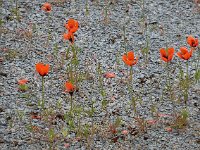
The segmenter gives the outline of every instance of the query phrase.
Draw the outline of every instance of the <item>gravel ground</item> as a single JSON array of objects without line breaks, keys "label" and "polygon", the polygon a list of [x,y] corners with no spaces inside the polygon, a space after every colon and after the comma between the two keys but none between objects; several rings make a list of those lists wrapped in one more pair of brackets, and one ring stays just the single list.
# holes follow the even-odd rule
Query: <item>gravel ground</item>
[{"label": "gravel ground", "polygon": [[[91,149],[143,149],[158,150],[163,149],[196,150],[200,149],[200,87],[199,83],[193,85],[189,92],[189,100],[186,106],[183,102],[177,103],[170,101],[167,95],[162,98],[162,91],[165,86],[166,73],[164,68],[165,64],[160,60],[159,51],[160,47],[173,46],[177,52],[180,46],[187,46],[186,41],[186,37],[190,34],[200,39],[200,16],[195,3],[191,0],[170,0],[166,1],[156,0],[145,0],[143,12],[140,6],[138,5],[139,1],[131,0],[112,0],[108,8],[108,16],[105,22],[105,12],[106,4],[103,0],[98,2],[95,0],[88,2],[88,13],[86,10],[86,4],[85,0],[67,0],[62,4],[52,2],[53,9],[50,15],[50,24],[49,28],[51,36],[48,46],[46,40],[48,36],[48,17],[41,9],[42,4],[46,1],[40,0],[26,1],[22,0],[18,0],[18,6],[20,13],[20,23],[13,13],[14,3],[10,1],[3,0],[0,9],[2,23],[1,27],[0,52],[0,122],[0,149],[5,150],[24,149],[22,150],[48,149],[48,143],[43,141],[42,137],[32,138],[35,136],[25,128],[30,122],[30,113],[39,111],[36,106],[41,96],[41,79],[35,71],[35,64],[40,61],[50,64],[51,70],[47,77],[45,77],[45,94],[47,107],[56,107],[56,102],[61,101],[63,110],[67,110],[69,103],[66,104],[66,94],[63,93],[64,89],[64,84],[67,79],[66,67],[67,61],[66,59],[62,65],[63,55],[66,48],[66,44],[62,39],[62,35],[65,31],[64,24],[70,17],[78,20],[80,27],[76,34],[76,44],[80,49],[79,59],[80,63],[79,68],[79,72],[88,72],[90,79],[80,82],[78,95],[75,93],[76,103],[86,108],[91,104],[91,100],[95,100],[95,107],[96,111],[94,119],[100,126],[104,119],[105,114],[101,107],[102,96],[100,92],[97,67],[100,62],[103,72],[114,72],[117,77],[110,80],[104,79],[104,87],[106,94],[106,98],[109,102],[107,109],[110,115],[106,116],[111,124],[119,115],[122,119],[123,124],[118,130],[127,129],[129,125],[132,128],[137,128],[134,118],[135,114],[130,107],[130,101],[128,89],[126,85],[127,73],[127,68],[121,60],[121,55],[124,54],[124,35],[123,28],[125,25],[126,30],[127,50],[133,50],[139,58],[138,64],[133,67],[134,72],[133,79],[134,92],[142,96],[142,102],[137,104],[137,115],[147,120],[152,119],[151,107],[155,105],[159,113],[172,115],[174,112],[178,112],[187,106],[189,113],[188,125],[183,130],[173,130],[168,133],[165,129],[167,122],[172,118],[164,117],[160,119],[161,123],[148,128],[145,133],[133,134],[128,134],[125,140],[120,139],[118,142],[112,142],[112,136],[110,135],[106,138],[99,133],[94,136],[94,142]],[[142,19],[143,13],[147,16],[146,23],[148,27],[147,35],[150,40],[149,63],[145,66],[143,57],[140,50],[145,44],[145,36],[141,33],[143,24]],[[174,74],[170,75],[175,85],[178,81],[177,77],[178,75],[177,62],[184,63],[175,56],[171,64]],[[23,78],[27,78],[29,88],[27,92],[19,92],[17,81]],[[78,142],[72,142],[69,149],[86,149],[86,140]],[[189,70],[192,77],[194,74],[195,58],[197,58],[197,53],[194,53],[193,57],[190,61]],[[39,120],[33,119],[32,124],[48,130]],[[64,140],[58,142],[55,149],[64,149]],[[83,124],[92,120],[85,117],[82,121]],[[25,113],[21,121],[19,117],[20,112]],[[55,56],[55,48],[57,44],[58,54]],[[75,133],[70,133],[70,138],[74,137]],[[175,96],[180,94],[174,89]],[[28,34],[32,31],[31,36]]]}]

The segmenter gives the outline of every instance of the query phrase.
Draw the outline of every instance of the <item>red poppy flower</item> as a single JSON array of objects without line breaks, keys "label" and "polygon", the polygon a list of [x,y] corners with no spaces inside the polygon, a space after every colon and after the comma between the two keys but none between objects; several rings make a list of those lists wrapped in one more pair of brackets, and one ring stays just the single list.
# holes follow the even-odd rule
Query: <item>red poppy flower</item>
[{"label": "red poppy flower", "polygon": [[46,3],[43,4],[42,9],[43,10],[49,13],[50,11],[51,13],[52,8],[51,4],[46,2]]},{"label": "red poppy flower", "polygon": [[64,33],[63,35],[63,39],[65,40],[69,40],[73,45],[74,41],[74,34],[70,32],[68,33]]},{"label": "red poppy flower", "polygon": [[38,63],[34,66],[36,66],[36,71],[42,76],[46,76],[48,74],[50,66],[49,65],[49,64]]},{"label": "red poppy flower", "polygon": [[187,60],[192,56],[192,50],[190,50],[190,53],[186,47],[181,47],[179,52],[177,52],[177,56],[182,59]]},{"label": "red poppy flower", "polygon": [[26,79],[20,79],[22,80],[18,80],[18,84],[21,85],[23,85],[27,83],[29,81]]},{"label": "red poppy flower", "polygon": [[166,62],[168,62],[172,60],[174,53],[175,49],[174,51],[174,48],[169,48],[165,50],[166,49],[162,48],[160,50],[160,55],[162,60]]},{"label": "red poppy flower", "polygon": [[75,91],[75,87],[71,82],[67,81],[65,84],[66,91],[72,96],[74,91]]},{"label": "red poppy flower", "polygon": [[66,28],[69,32],[73,33],[77,31],[78,29],[78,25],[79,27],[78,21],[77,21],[73,19],[69,19],[67,23],[65,25]]},{"label": "red poppy flower", "polygon": [[187,43],[192,47],[197,47],[198,45],[198,39],[193,37],[194,36],[189,35],[187,38]]},{"label": "red poppy flower", "polygon": [[137,62],[138,61],[138,57],[135,58],[134,56],[134,52],[133,51],[129,51],[128,53],[123,55],[122,58],[122,59],[126,65],[131,66],[135,65]]}]

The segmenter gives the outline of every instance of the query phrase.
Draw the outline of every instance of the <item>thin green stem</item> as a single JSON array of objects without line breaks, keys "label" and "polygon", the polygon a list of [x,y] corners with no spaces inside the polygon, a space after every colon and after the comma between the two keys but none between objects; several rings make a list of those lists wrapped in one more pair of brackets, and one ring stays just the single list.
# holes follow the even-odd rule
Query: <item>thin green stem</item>
[{"label": "thin green stem", "polygon": [[132,77],[133,79],[133,67],[131,65],[130,72],[130,84],[132,84],[132,79],[133,81]]},{"label": "thin green stem", "polygon": [[188,97],[189,83],[189,61],[187,61],[186,66],[186,70],[187,72],[186,77],[185,81],[186,79],[185,85],[186,83],[185,88],[185,95],[184,93],[185,104],[187,104]]},{"label": "thin green stem", "polygon": [[44,92],[45,94],[44,85],[44,77],[42,75],[42,105],[41,105],[44,110],[44,102],[45,104],[44,97]]},{"label": "thin green stem", "polygon": [[170,75],[170,71],[169,62],[167,62],[167,67],[168,81],[168,85],[167,86],[169,90],[170,94],[170,98],[172,101],[172,92],[171,88]]},{"label": "thin green stem", "polygon": [[73,107],[73,96],[71,96],[70,99],[70,113],[72,113]]},{"label": "thin green stem", "polygon": [[80,136],[81,125],[80,112],[78,115],[78,135]]},{"label": "thin green stem", "polygon": [[85,7],[86,11],[86,15],[89,15],[88,2],[88,0],[86,0],[86,4]]},{"label": "thin green stem", "polygon": [[189,67],[188,69],[189,65],[189,61],[188,60],[186,64],[187,74],[187,79],[189,76]]}]

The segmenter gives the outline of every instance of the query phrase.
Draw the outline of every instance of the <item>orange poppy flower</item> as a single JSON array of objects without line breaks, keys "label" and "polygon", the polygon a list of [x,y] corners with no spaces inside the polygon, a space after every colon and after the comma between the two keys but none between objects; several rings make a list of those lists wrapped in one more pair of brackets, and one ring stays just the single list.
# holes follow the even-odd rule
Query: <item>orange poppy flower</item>
[{"label": "orange poppy flower", "polygon": [[27,83],[29,81],[26,79],[20,79],[22,80],[18,80],[18,84],[21,85],[23,85]]},{"label": "orange poppy flower", "polygon": [[129,51],[128,53],[123,55],[122,58],[122,59],[126,65],[131,66],[135,65],[137,62],[138,61],[138,57],[135,58],[134,56],[134,52],[133,51]]},{"label": "orange poppy flower", "polygon": [[52,8],[51,4],[46,2],[46,3],[43,4],[42,9],[43,10],[46,12],[49,12],[47,13],[51,12]]},{"label": "orange poppy flower", "polygon": [[75,87],[71,82],[67,81],[66,80],[65,87],[67,92],[72,96],[74,91],[75,91]]},{"label": "orange poppy flower", "polygon": [[194,36],[189,35],[187,38],[187,43],[192,47],[197,47],[198,45],[198,39],[193,37]]},{"label": "orange poppy flower", "polygon": [[77,21],[73,19],[69,19],[67,23],[65,25],[66,28],[69,32],[73,33],[77,31],[78,29],[78,25],[79,27],[78,21]]},{"label": "orange poppy flower", "polygon": [[63,38],[64,40],[68,40],[72,43],[74,43],[74,34],[70,32],[69,33],[65,33],[63,34]]},{"label": "orange poppy flower", "polygon": [[162,48],[160,50],[160,55],[162,60],[166,62],[168,62],[172,60],[174,53],[175,49],[174,51],[174,48],[169,48],[165,50],[166,49]]},{"label": "orange poppy flower", "polygon": [[36,66],[36,71],[42,76],[46,76],[48,74],[50,66],[49,65],[49,64],[38,63],[34,66]]},{"label": "orange poppy flower", "polygon": [[190,50],[190,53],[186,47],[181,47],[179,52],[177,52],[177,56],[182,59],[187,60],[192,56],[192,50]]}]

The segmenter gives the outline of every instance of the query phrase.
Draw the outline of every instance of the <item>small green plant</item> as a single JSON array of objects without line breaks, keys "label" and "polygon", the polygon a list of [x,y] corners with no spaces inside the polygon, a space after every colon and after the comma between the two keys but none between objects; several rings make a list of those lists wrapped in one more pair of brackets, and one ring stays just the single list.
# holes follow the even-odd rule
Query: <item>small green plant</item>
[{"label": "small green plant", "polygon": [[0,27],[2,27],[4,23],[3,19],[1,17],[0,19]]},{"label": "small green plant", "polygon": [[26,84],[21,84],[23,85],[19,85],[19,90],[24,92],[28,90],[28,85]]},{"label": "small green plant", "polygon": [[188,110],[184,109],[178,114],[176,114],[173,122],[171,125],[172,128],[177,129],[181,129],[185,128],[188,123],[188,120],[189,114]]},{"label": "small green plant", "polygon": [[18,55],[18,54],[17,50],[8,50],[8,51],[5,56],[5,57],[7,60],[11,60],[15,59]]},{"label": "small green plant", "polygon": [[147,121],[145,119],[137,117],[134,118],[137,124],[138,129],[141,133],[145,133],[147,130]]},{"label": "small green plant", "polygon": [[20,19],[20,12],[18,6],[18,0],[15,0],[15,8],[14,8],[11,10],[12,14],[16,16],[16,20],[19,21],[20,21],[21,17]]},{"label": "small green plant", "polygon": [[88,0],[86,0],[85,5],[86,14],[88,17],[89,13],[89,7]]},{"label": "small green plant", "polygon": [[195,80],[195,82],[198,83],[200,79],[200,69],[196,69],[195,76],[194,74]]},{"label": "small green plant", "polygon": [[103,74],[102,70],[101,65],[102,64],[98,63],[97,70],[98,75],[98,79],[100,91],[100,93],[102,97],[102,104],[101,102],[102,106],[102,109],[106,111],[106,115],[107,113],[107,109],[108,101],[106,99],[106,92],[104,88],[103,81]]},{"label": "small green plant", "polygon": [[54,142],[55,138],[56,138],[56,134],[53,128],[49,129],[48,133],[48,137],[50,144],[50,150],[51,150],[55,149],[53,148],[54,144],[53,146]]},{"label": "small green plant", "polygon": [[105,24],[108,24],[109,22],[109,14],[110,16],[109,7],[110,4],[108,0],[106,0],[105,3],[105,5],[103,10],[103,14],[104,18],[103,16],[104,19],[103,20]]},{"label": "small green plant", "polygon": [[25,112],[21,110],[16,110],[18,116],[20,121],[22,121],[23,117],[24,119],[25,113]]}]

